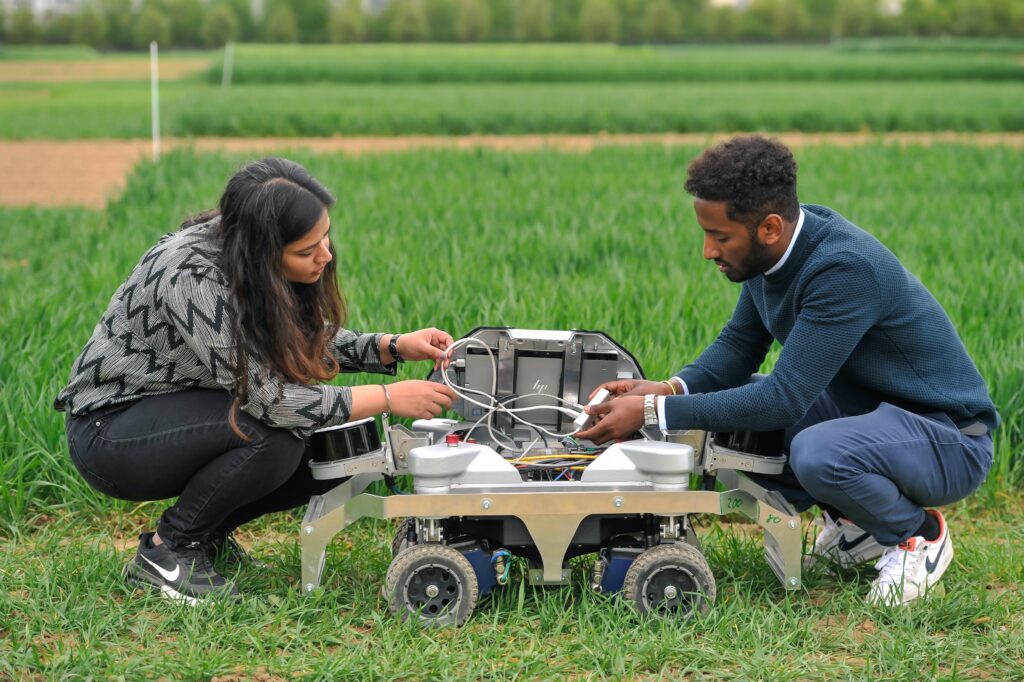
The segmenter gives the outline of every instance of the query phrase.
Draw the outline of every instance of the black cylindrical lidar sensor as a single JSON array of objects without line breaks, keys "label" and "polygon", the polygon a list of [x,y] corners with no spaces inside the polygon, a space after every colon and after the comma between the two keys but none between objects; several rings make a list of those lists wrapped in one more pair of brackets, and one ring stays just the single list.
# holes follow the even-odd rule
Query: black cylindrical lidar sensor
[{"label": "black cylindrical lidar sensor", "polygon": [[365,419],[330,428],[317,431],[313,433],[310,439],[313,460],[317,462],[329,462],[347,459],[367,454],[381,449],[381,442],[374,418],[370,417]]}]

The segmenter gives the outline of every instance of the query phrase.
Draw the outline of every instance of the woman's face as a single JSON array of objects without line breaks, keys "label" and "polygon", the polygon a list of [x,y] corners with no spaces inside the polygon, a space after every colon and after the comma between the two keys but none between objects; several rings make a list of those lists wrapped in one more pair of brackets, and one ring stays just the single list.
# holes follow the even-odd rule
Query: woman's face
[{"label": "woman's face", "polygon": [[290,282],[310,284],[316,283],[322,275],[326,266],[333,259],[329,249],[330,243],[329,237],[330,221],[326,208],[315,226],[301,237],[285,246],[282,258],[282,265],[285,278]]}]

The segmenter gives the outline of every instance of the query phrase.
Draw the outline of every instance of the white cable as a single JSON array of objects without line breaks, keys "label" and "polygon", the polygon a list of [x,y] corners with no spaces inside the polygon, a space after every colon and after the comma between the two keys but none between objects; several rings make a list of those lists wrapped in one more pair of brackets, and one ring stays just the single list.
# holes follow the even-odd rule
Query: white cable
[{"label": "white cable", "polygon": [[[446,385],[467,402],[493,411],[496,410],[511,414],[515,412],[541,409],[558,411],[574,418],[580,414],[581,409],[573,410],[558,406],[535,406],[519,408],[509,408],[499,405],[495,407],[479,402],[468,397],[463,392],[473,393],[484,396],[494,401],[494,395],[496,391],[496,362],[490,349],[487,345],[475,338],[461,340],[449,347],[449,352],[461,343],[469,341],[480,343],[485,349],[492,363],[492,393],[464,387],[458,387],[452,384],[446,370],[442,369],[442,377]],[[516,400],[534,396],[541,396],[554,399],[562,403],[581,408],[583,407],[577,403],[563,399],[558,396],[539,392],[516,397]],[[555,434],[546,432],[554,437],[563,437],[570,434]],[[527,425],[533,427],[536,425],[524,420],[518,420]]]},{"label": "white cable", "polygon": [[[492,411],[488,411],[471,426],[467,435],[471,435],[480,424],[486,419],[491,416]],[[486,426],[486,427],[493,441],[500,444],[500,440],[489,421]],[[502,434],[503,437],[508,439],[512,444],[511,448],[505,445],[502,445],[503,448],[514,451],[518,450],[517,444],[513,439],[506,435]]]},{"label": "white cable", "polygon": [[[554,410],[575,418],[579,415],[579,411],[557,406],[533,406],[518,408],[507,408],[496,402],[494,407],[477,401],[464,394],[459,388],[452,384],[447,374],[443,372],[445,382],[459,397],[468,402],[488,410],[484,417],[490,416],[493,412],[501,412],[509,415],[512,419],[538,431],[546,434],[554,438],[563,438],[576,433],[581,429],[577,428],[570,432],[563,434],[552,432],[539,425],[519,417],[514,413],[541,410]],[[517,397],[517,399],[535,396],[541,396],[579,407],[576,403],[562,399],[560,397],[542,393],[535,393]],[[493,401],[494,397],[483,392],[470,389],[465,390],[487,396]]]},{"label": "white cable", "polygon": [[523,459],[529,453],[539,440],[541,440],[541,436],[539,435],[531,443],[531,444],[524,449],[516,460],[513,460],[513,462],[517,462]]},{"label": "white cable", "polygon": [[[492,357],[492,393],[488,394],[484,392],[466,388],[464,390],[484,395],[497,404],[496,399],[493,394],[496,392],[496,367]],[[483,415],[470,429],[469,434],[473,433],[483,420],[488,418],[492,414],[494,410],[491,406],[471,401],[485,408]],[[441,372],[446,385],[463,398],[468,400],[449,380],[446,369],[442,367]],[[495,443],[501,443],[489,420],[487,424],[487,429],[492,439]],[[449,356],[456,346],[469,341],[478,341],[475,339],[466,339],[455,342],[447,351]],[[517,444],[512,438],[505,436],[508,440],[512,442],[512,448],[507,448],[505,449],[517,450]],[[490,348],[483,344],[488,353],[490,354]]]},{"label": "white cable", "polygon": [[[551,432],[543,427],[519,417],[516,413],[539,410],[554,410],[575,418],[581,411],[558,406],[533,406],[517,408],[507,408],[496,400],[497,362],[491,349],[487,344],[477,338],[465,338],[455,342],[447,350],[449,356],[458,346],[474,343],[483,347],[492,363],[492,376],[491,393],[454,385],[449,377],[447,368],[442,368],[441,373],[444,383],[461,398],[469,403],[483,408],[487,411],[476,424],[478,424],[495,412],[505,413],[514,420],[554,438],[562,438],[573,435],[578,432],[579,428],[563,434]],[[559,397],[542,393],[536,393],[516,397],[516,400],[528,397],[541,396],[552,398],[561,403],[582,407],[577,404]],[[481,403],[465,394],[472,393],[488,397],[490,404]],[[497,441],[491,426],[488,421],[488,429],[492,437]]]},{"label": "white cable", "polygon": [[[535,425],[528,425],[538,433],[538,437],[524,450],[520,451],[515,441],[506,434],[502,433],[502,437],[507,439],[512,442],[512,447],[501,445],[505,449],[514,452],[520,452],[519,458],[515,461],[527,455],[537,442],[543,438]],[[469,429],[467,433],[471,434],[477,429],[484,420],[491,416],[493,410],[484,413]],[[490,422],[487,422],[486,427],[493,441],[500,442],[498,434],[494,429]],[[543,395],[549,397],[548,394],[535,393],[524,396],[516,396],[515,400],[525,397],[530,397],[536,395]],[[527,409],[551,409],[545,406],[536,406]]]}]

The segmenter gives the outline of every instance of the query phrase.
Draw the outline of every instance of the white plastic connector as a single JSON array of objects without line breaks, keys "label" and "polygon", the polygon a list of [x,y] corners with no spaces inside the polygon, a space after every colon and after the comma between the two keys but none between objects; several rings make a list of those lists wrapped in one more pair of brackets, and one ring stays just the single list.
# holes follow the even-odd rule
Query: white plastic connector
[{"label": "white plastic connector", "polygon": [[[589,407],[595,406],[604,402],[610,395],[608,389],[600,388],[587,405]],[[583,429],[592,418],[587,412],[583,411],[574,419],[574,425],[579,429]]]}]

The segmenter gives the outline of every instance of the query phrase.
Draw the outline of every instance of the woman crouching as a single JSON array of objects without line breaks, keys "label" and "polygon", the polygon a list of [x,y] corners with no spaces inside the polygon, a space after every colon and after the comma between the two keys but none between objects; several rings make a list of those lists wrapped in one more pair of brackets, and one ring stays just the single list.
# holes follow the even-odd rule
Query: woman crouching
[{"label": "woman crouching", "polygon": [[235,528],[264,514],[295,508],[339,483],[311,478],[307,438],[314,430],[389,411],[404,418],[436,417],[455,398],[448,387],[425,381],[346,387],[323,384],[344,370],[394,375],[397,361],[425,359],[442,365],[451,335],[433,328],[404,334],[360,333],[343,329],[347,310],[336,280],[328,210],[336,199],[300,165],[278,157],[251,162],[232,176],[216,209],[188,222],[150,249],[115,293],[54,405],[64,411],[71,460],[90,486],[109,496],[138,502],[179,497],[161,516],[155,532],[142,533],[135,558],[124,571],[130,582],[191,603],[208,597],[238,595],[236,586],[213,568],[214,557],[236,565],[250,560],[230,535]]}]

